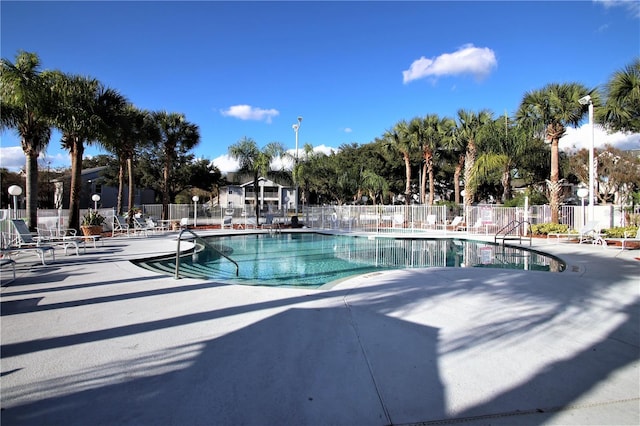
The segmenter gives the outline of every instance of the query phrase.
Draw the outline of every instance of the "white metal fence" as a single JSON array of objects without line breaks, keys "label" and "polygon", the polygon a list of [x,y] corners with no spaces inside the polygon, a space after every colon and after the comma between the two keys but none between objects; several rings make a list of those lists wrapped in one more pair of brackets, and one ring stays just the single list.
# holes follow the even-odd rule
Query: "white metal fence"
[{"label": "white metal fence", "polygon": [[[504,207],[493,205],[483,205],[471,206],[465,211],[463,206],[453,207],[442,205],[429,206],[425,205],[397,206],[384,205],[372,206],[327,206],[302,208],[297,214],[290,210],[273,210],[262,213],[260,218],[256,221],[254,210],[241,208],[225,209],[218,207],[212,209],[202,204],[171,204],[169,208],[169,220],[177,222],[186,217],[190,226],[220,225],[225,217],[232,217],[233,224],[242,225],[252,218],[258,224],[269,223],[290,224],[293,216],[297,216],[300,224],[317,229],[330,229],[346,231],[385,232],[420,232],[435,229],[445,229],[444,225],[451,222],[455,216],[462,216],[468,232],[474,234],[493,234],[514,221],[526,221],[532,224],[551,222],[551,213],[548,206],[531,206],[527,209],[519,207]],[[640,206],[636,206],[634,212],[620,206],[607,205],[594,207],[594,213],[601,229],[628,225],[629,215],[640,215]],[[38,209],[38,226],[42,228],[58,227],[62,229],[68,228],[68,210]],[[577,206],[562,206],[560,213],[560,222],[578,230],[585,223],[588,208]],[[9,219],[13,217],[25,218],[27,210],[21,209],[16,210],[0,210],[0,231],[9,233],[12,229]],[[141,209],[143,217],[161,219],[162,205],[142,205]],[[105,231],[112,231],[115,209],[97,209],[106,218]],[[80,210],[81,218],[88,210]]]}]

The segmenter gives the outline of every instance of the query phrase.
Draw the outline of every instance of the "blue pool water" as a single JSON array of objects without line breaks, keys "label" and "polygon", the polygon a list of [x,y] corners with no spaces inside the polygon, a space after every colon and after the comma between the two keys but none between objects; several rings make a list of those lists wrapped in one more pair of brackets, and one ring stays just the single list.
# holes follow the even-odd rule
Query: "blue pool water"
[{"label": "blue pool water", "polygon": [[[203,278],[249,285],[311,287],[317,287],[352,276],[383,270],[434,267],[473,267],[519,269],[546,271],[562,271],[566,265],[555,257],[522,248],[508,247],[482,242],[448,238],[440,239],[429,239],[328,235],[316,233],[283,233],[279,234],[248,234],[228,236],[206,237],[207,243],[216,249],[211,249],[204,245],[195,253],[182,257],[180,271],[181,277]],[[176,259],[152,259],[137,263],[141,266],[173,274]],[[220,251],[239,264],[239,274],[236,278],[236,266],[221,255]]]}]

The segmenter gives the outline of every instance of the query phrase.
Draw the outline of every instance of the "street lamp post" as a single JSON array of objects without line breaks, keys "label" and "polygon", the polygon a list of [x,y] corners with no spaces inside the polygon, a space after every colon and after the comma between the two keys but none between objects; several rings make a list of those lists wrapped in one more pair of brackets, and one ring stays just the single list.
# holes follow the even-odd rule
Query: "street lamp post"
[{"label": "street lamp post", "polygon": [[591,132],[591,137],[589,153],[589,184],[588,188],[589,206],[589,214],[588,216],[589,220],[594,220],[594,188],[595,184],[594,145],[595,141],[594,130],[594,115],[593,102],[590,95],[586,95],[578,100],[581,105],[588,105],[589,124]]},{"label": "street lamp post", "polygon": [[[297,118],[298,123],[291,125],[295,133],[295,154],[294,171],[298,164],[298,152],[299,130],[303,118],[299,115]],[[299,197],[298,195],[299,187],[296,178],[296,192],[295,205],[295,209],[296,215],[298,212],[298,201]]]},{"label": "street lamp post", "polygon": [[94,202],[94,210],[97,210],[97,206],[99,201],[100,201],[101,197],[99,194],[94,194],[93,196],[92,194],[92,199]]},{"label": "street lamp post", "polygon": [[197,223],[197,202],[199,201],[199,197],[198,195],[194,195],[192,198],[192,200],[194,203],[194,228],[196,227]]},{"label": "street lamp post", "polygon": [[581,199],[581,206],[582,206],[581,210],[582,214],[582,226],[583,228],[586,223],[585,216],[585,197],[589,195],[589,192],[587,188],[582,187],[578,189],[577,194]]},{"label": "street lamp post", "polygon": [[22,189],[20,186],[16,185],[11,185],[8,189],[8,193],[13,197],[14,219],[18,219],[17,212],[17,197],[21,195],[22,193]]}]

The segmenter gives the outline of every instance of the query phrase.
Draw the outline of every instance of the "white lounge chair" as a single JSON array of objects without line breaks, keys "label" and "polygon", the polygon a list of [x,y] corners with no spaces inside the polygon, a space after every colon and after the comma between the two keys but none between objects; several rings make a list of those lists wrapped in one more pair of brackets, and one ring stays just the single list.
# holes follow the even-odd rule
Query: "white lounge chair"
[{"label": "white lounge chair", "polygon": [[422,223],[422,227],[426,229],[436,229],[436,222],[437,218],[435,214],[431,214],[427,215],[426,221]]},{"label": "white lounge chair", "polygon": [[620,249],[623,250],[628,247],[628,243],[640,243],[640,226],[634,236],[634,233],[625,232],[623,238],[601,238],[602,243],[603,241],[603,246],[607,246],[609,242],[615,241],[620,242]]},{"label": "white lounge chair", "polygon": [[549,242],[550,237],[556,237],[558,242],[561,237],[572,238],[579,238],[579,244],[590,239],[595,239],[600,235],[598,231],[598,221],[589,221],[576,233],[551,233],[547,234],[547,241]]},{"label": "white lounge chair", "polygon": [[132,221],[133,225],[133,232],[138,235],[143,235],[143,233],[145,237],[148,236],[148,231],[153,230],[153,226],[150,227],[148,223],[142,221],[138,218],[134,216]]},{"label": "white lounge chair", "polygon": [[[74,247],[77,255],[79,255],[79,243],[83,243],[83,252],[86,252],[86,243],[84,238],[76,236],[76,230],[71,229],[71,230],[61,232],[60,236],[55,228],[44,229],[37,227],[38,235],[35,239],[39,245],[47,244],[48,245],[62,245],[65,251],[65,255],[67,255],[68,248],[72,246]],[[94,245],[95,247],[95,240]]]},{"label": "white lounge chair", "polygon": [[450,224],[442,223],[444,224],[438,224],[437,226],[445,231],[450,230],[457,231],[464,227],[465,226],[461,226],[462,220],[463,222],[463,217],[461,216],[456,216],[451,222]]},{"label": "white lounge chair", "polygon": [[35,252],[39,257],[43,265],[46,265],[46,261],[45,256],[47,252],[50,252],[53,261],[55,261],[55,249],[53,246],[49,245],[40,244],[38,240],[33,237],[24,221],[20,219],[11,220],[17,234],[17,238],[14,243],[2,241],[2,254],[8,256],[19,253],[26,252]]},{"label": "white lounge chair", "polygon": [[128,224],[127,219],[122,216],[113,216],[112,238],[117,234],[126,234],[128,237],[132,231],[133,231]]},{"label": "white lounge chair", "polygon": [[221,225],[221,229],[233,229],[233,222],[232,224],[233,216],[233,210],[231,209],[227,209],[226,211],[225,209],[225,214],[223,217]]}]

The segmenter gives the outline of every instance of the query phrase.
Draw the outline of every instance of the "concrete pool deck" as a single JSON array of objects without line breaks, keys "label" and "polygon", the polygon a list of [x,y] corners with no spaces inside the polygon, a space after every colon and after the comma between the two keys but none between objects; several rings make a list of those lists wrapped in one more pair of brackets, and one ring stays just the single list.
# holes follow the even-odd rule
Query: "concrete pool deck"
[{"label": "concrete pool deck", "polygon": [[556,255],[567,262],[567,271],[557,273],[475,268],[439,268],[373,273],[347,280],[325,290],[234,286],[194,279],[175,280],[134,266],[129,260],[175,251],[175,234],[145,238],[106,238],[104,246],[90,247],[80,256],[57,253],[56,262],[43,266],[35,256],[17,257],[17,281],[4,285],[11,271],[3,268],[1,295],[1,420],[3,425],[264,425],[555,424],[640,424],[640,260],[640,251],[534,239],[533,248]]}]

